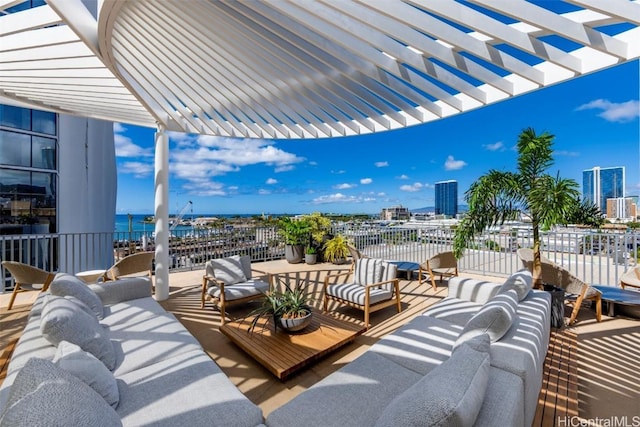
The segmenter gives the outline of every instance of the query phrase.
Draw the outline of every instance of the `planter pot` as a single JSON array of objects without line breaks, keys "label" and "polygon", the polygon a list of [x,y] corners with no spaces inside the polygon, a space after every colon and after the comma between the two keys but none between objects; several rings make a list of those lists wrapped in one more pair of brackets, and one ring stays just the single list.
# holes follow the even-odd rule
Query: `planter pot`
[{"label": "planter pot", "polygon": [[312,312],[309,312],[306,316],[302,317],[294,318],[280,318],[279,320],[280,326],[284,331],[289,332],[296,332],[301,330],[308,326],[311,322],[312,318]]},{"label": "planter pot", "polygon": [[305,254],[305,263],[311,265],[316,263],[317,261],[317,254]]},{"label": "planter pot", "polygon": [[288,263],[294,264],[301,263],[304,258],[304,245],[285,245],[285,258]]}]

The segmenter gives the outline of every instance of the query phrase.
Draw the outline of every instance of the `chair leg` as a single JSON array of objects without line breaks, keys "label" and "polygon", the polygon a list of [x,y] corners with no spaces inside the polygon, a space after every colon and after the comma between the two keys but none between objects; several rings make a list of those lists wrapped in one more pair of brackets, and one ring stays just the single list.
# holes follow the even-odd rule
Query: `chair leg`
[{"label": "chair leg", "polygon": [[569,321],[569,325],[573,324],[576,319],[581,306],[582,302],[587,291],[588,287],[587,285],[583,285],[580,293],[575,302],[575,304]]},{"label": "chair leg", "polygon": [[205,304],[206,286],[207,279],[205,278],[203,278],[203,280],[201,292],[201,309],[204,308]]},{"label": "chair leg", "polygon": [[601,322],[602,314],[602,300],[600,295],[597,295],[596,300],[595,298],[596,306],[596,316],[597,322]]},{"label": "chair leg", "polygon": [[423,283],[423,270],[420,266],[419,271],[418,277],[419,283],[419,285]]},{"label": "chair leg", "polygon": [[323,310],[325,314],[328,310],[328,299],[325,292],[325,294],[323,300]]},{"label": "chair leg", "polygon": [[396,281],[395,286],[397,312],[400,313],[401,311],[401,302],[399,289],[399,285]]},{"label": "chair leg", "polygon": [[221,318],[221,323],[219,324],[224,325],[226,322],[226,314],[224,297],[221,297],[219,303],[219,307]]},{"label": "chair leg", "polygon": [[435,276],[436,275],[432,274],[430,276],[432,287],[432,288],[434,291],[437,290],[437,286],[435,280]]},{"label": "chair leg", "polygon": [[11,296],[8,306],[7,310],[11,310],[18,292],[19,292],[20,284],[16,282],[14,286],[14,289]]}]

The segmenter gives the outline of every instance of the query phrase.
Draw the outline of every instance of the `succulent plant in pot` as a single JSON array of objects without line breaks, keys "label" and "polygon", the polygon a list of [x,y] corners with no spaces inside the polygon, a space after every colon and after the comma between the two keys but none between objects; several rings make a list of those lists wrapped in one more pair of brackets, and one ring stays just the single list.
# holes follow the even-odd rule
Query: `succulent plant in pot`
[{"label": "succulent plant in pot", "polygon": [[313,246],[309,246],[308,245],[305,251],[305,263],[311,265],[316,263],[317,259],[317,249]]},{"label": "succulent plant in pot", "polygon": [[348,241],[343,235],[337,235],[329,240],[324,244],[324,256],[326,261],[331,262],[335,264],[339,264],[344,263],[346,259],[350,254],[348,247]]},{"label": "succulent plant in pot", "polygon": [[286,282],[284,291],[272,291],[264,296],[261,306],[251,312],[249,316],[253,316],[248,331],[252,332],[256,327],[261,318],[268,319],[262,327],[266,327],[270,319],[273,323],[275,333],[278,327],[288,332],[295,332],[303,329],[311,322],[312,310],[307,296],[304,289],[298,285],[292,289]]}]

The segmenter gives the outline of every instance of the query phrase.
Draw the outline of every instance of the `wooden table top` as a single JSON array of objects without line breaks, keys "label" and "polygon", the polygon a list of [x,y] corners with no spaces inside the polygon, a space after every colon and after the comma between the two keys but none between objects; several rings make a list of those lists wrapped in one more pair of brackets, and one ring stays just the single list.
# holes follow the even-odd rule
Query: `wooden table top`
[{"label": "wooden table top", "polygon": [[279,328],[274,334],[272,322],[267,323],[265,328],[266,319],[261,318],[253,332],[248,332],[251,318],[226,323],[220,326],[220,331],[232,341],[281,380],[330,352],[352,341],[365,330],[364,326],[342,321],[319,311],[314,311],[311,324],[301,331],[292,333],[285,332]]}]

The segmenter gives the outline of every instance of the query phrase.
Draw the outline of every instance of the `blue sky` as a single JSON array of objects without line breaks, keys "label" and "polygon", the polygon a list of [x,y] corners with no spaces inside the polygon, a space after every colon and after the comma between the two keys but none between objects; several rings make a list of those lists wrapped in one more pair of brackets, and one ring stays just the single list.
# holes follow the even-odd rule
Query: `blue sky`
[{"label": "blue sky", "polygon": [[[626,196],[640,195],[640,63],[635,61],[473,111],[434,122],[402,129],[361,136],[310,140],[264,140],[238,139],[170,133],[170,214],[176,213],[191,199],[194,214],[267,214],[323,212],[378,214],[381,208],[400,205],[413,209],[434,205],[434,182],[453,179],[458,181],[460,203],[471,182],[491,169],[515,170],[517,153],[514,149],[518,135],[525,128],[532,127],[539,133],[546,131],[555,135],[554,150],[555,163],[549,173],[575,179],[582,188],[582,170],[594,167],[626,166]],[[115,124],[118,177],[117,213],[140,214],[154,213],[153,161],[154,129]]]}]

